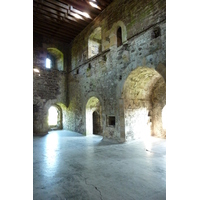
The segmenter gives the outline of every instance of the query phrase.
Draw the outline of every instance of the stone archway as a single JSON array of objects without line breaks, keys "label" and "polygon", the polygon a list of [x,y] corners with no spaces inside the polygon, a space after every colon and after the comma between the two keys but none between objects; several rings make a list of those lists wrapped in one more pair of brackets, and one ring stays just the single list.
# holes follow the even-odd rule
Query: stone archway
[{"label": "stone archway", "polygon": [[[102,110],[99,99],[93,96],[87,101],[86,108],[86,135],[90,135],[94,134],[94,130],[99,132],[100,133],[102,129],[102,113],[101,115]],[[94,127],[95,123],[96,123],[98,122],[98,127]],[[97,121],[99,120],[99,122]]]},{"label": "stone archway", "polygon": [[166,86],[165,82],[163,78],[155,69],[146,67],[138,67],[132,71],[127,78],[124,83],[120,101],[121,109],[120,113],[121,129],[121,140],[127,141],[135,139],[144,138],[151,135],[163,138],[165,137],[164,132],[162,126],[162,109],[166,103]]},{"label": "stone archway", "polygon": [[61,129],[63,128],[62,121],[62,111],[61,107],[56,104],[52,105],[48,110],[48,124],[50,129],[53,130]]}]

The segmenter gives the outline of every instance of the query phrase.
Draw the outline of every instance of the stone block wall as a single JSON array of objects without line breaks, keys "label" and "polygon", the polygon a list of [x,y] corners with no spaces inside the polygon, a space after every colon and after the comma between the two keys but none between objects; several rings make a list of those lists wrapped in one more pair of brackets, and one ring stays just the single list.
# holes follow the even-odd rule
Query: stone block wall
[{"label": "stone block wall", "polygon": [[[63,111],[62,113],[64,121],[61,127],[66,128],[66,97],[67,99],[66,80],[67,76],[66,74],[66,70],[60,70],[60,66],[57,70],[55,67],[51,69],[46,69],[46,60],[48,52],[48,48],[55,48],[60,50],[65,56],[65,45],[56,41],[54,41],[48,38],[45,38],[37,34],[34,34],[33,49],[33,69],[37,69],[39,71],[33,71],[33,130],[33,134],[46,134],[49,128],[48,123],[48,110],[50,106],[55,104],[60,107]],[[63,69],[66,69],[66,60],[62,60],[65,64]],[[59,59],[59,63],[61,62]]]},{"label": "stone block wall", "polygon": [[[68,66],[68,89],[69,105],[67,113],[70,119],[67,124],[67,128],[84,134],[86,131],[86,105],[89,99],[93,96],[99,99],[102,109],[102,130],[104,137],[120,140],[127,140],[128,136],[125,130],[125,116],[124,112],[125,106],[123,94],[123,89],[125,82],[132,71],[140,67],[146,67],[152,69],[157,72],[154,77],[156,80],[161,73],[164,80],[166,80],[166,1],[154,1],[138,0],[134,1],[128,0],[116,0],[97,18],[84,30],[77,36],[71,45],[71,62]],[[98,55],[88,58],[88,40],[93,31],[101,26],[102,50]],[[117,30],[120,25],[122,32],[122,45],[117,48]],[[109,126],[107,123],[109,116],[115,116],[115,125]],[[148,108],[142,112],[148,116]],[[158,29],[160,31],[157,36],[155,30]],[[129,137],[134,138],[135,133]]]}]

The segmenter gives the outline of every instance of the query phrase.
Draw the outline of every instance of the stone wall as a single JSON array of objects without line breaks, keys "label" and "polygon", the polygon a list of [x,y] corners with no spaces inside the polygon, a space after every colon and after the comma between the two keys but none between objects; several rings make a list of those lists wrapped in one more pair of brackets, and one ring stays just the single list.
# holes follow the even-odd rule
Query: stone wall
[{"label": "stone wall", "polygon": [[[64,123],[60,127],[66,128],[66,111],[65,107],[66,103],[66,79],[67,75],[65,70],[66,68],[66,60],[62,60],[65,64],[63,65],[63,70],[61,71],[61,67],[49,69],[46,69],[46,62],[47,54],[49,53],[48,48],[55,48],[61,51],[65,56],[65,45],[61,43],[52,40],[48,38],[45,38],[37,34],[34,34],[33,51],[33,69],[37,69],[39,71],[33,71],[33,125],[33,129],[34,134],[46,134],[49,128],[47,120],[48,118],[48,110],[51,105],[55,105],[59,106],[62,111],[62,118],[64,119]],[[58,63],[61,63],[60,57]],[[61,66],[60,64],[54,66]]]},{"label": "stone wall", "polygon": [[152,97],[151,95],[152,105],[153,105],[152,108],[152,135],[163,138],[166,138],[166,130],[164,126],[163,128],[163,121],[161,120],[164,120],[162,116],[162,111],[164,107],[166,104],[166,85],[162,78],[160,78],[156,83],[154,86],[154,88],[152,90]]},{"label": "stone wall", "polygon": [[[105,137],[120,140],[126,140],[124,108],[123,91],[124,84],[131,72],[139,67],[145,67],[153,69],[162,75],[165,81],[166,79],[166,1],[150,1],[142,0],[138,1],[124,0],[116,0],[94,21],[83,31],[77,36],[71,46],[71,62],[68,68],[68,94],[69,100],[68,115],[70,119],[68,122],[67,128],[84,134],[86,131],[86,105],[91,95],[99,99],[102,109],[102,133]],[[97,27],[101,27],[102,51],[98,54],[88,59],[88,39]],[[120,25],[122,32],[122,45],[117,48],[117,30]],[[115,116],[115,125],[110,127],[107,123],[109,116]],[[144,113],[148,115],[148,107]],[[157,35],[156,29],[160,33]],[[158,78],[156,74],[154,78]]]}]

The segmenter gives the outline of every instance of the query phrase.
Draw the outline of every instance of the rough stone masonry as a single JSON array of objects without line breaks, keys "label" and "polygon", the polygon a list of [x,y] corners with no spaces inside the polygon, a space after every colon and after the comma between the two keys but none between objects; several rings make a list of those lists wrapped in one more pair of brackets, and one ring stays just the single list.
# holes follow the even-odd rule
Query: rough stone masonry
[{"label": "rough stone masonry", "polygon": [[[115,0],[88,26],[78,35],[70,45],[54,41],[50,38],[46,38],[39,35],[34,35],[34,54],[33,63],[34,67],[40,69],[40,75],[35,73],[33,77],[34,109],[34,134],[47,134],[49,127],[47,122],[48,118],[48,109],[53,105],[57,105],[61,107],[63,128],[81,133],[85,135],[92,134],[93,130],[93,118],[97,113],[99,116],[99,120],[95,120],[96,127],[98,122],[99,131],[102,136],[120,141],[126,141],[152,135],[163,138],[166,138],[166,131],[163,125],[163,118],[162,111],[166,104],[166,1],[154,0],[149,1],[143,0]],[[56,61],[56,51],[48,51],[49,48],[57,49],[63,53],[63,67],[56,68],[56,64],[52,69],[45,69],[45,60],[48,55],[54,56]],[[97,112],[94,116],[93,112]]]}]

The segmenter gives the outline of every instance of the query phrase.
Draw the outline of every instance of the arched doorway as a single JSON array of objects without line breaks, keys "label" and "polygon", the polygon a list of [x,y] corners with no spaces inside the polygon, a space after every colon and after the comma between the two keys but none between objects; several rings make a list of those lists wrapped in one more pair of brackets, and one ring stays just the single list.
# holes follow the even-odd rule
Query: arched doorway
[{"label": "arched doorway", "polygon": [[90,135],[95,134],[101,135],[102,127],[102,117],[101,113],[102,111],[99,99],[95,97],[91,97],[88,101],[86,105],[86,135]]},{"label": "arched doorway", "polygon": [[58,129],[62,129],[62,108],[61,110],[60,106],[57,105],[53,105],[49,108],[48,113],[48,124],[50,129],[53,130]]},{"label": "arched doorway", "polygon": [[123,107],[122,106],[123,118],[119,120],[123,121],[124,126],[122,126],[124,130],[121,130],[121,138],[127,141],[135,139],[144,138],[148,136],[156,136],[161,138],[165,138],[166,134],[162,126],[162,110],[166,103],[166,86],[165,82],[163,78],[155,69],[146,67],[138,67],[131,72],[125,81],[122,92],[121,99]]}]

